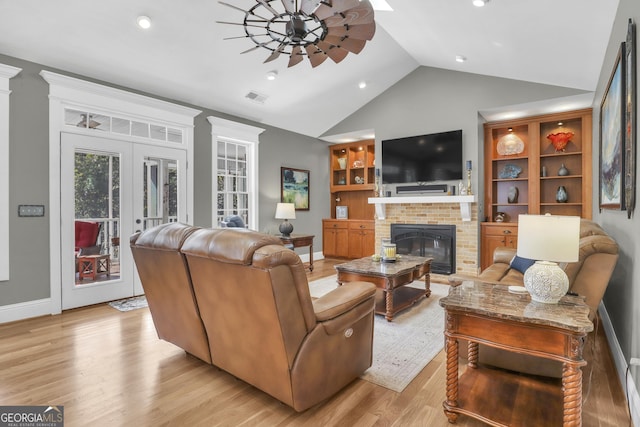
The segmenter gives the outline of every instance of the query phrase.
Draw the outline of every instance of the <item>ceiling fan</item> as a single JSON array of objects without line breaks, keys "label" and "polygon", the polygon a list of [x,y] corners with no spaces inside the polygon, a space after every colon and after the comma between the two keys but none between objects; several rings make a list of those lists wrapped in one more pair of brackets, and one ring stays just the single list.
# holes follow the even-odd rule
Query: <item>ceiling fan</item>
[{"label": "ceiling fan", "polygon": [[255,0],[256,4],[247,10],[222,1],[218,3],[245,13],[243,23],[223,22],[218,23],[244,26],[245,36],[224,38],[226,39],[250,38],[257,45],[243,52],[242,54],[263,48],[271,52],[264,63],[275,60],[281,55],[289,55],[289,68],[303,61],[305,55],[314,68],[330,58],[337,64],[346,57],[349,52],[357,54],[363,49],[367,41],[372,39],[375,32],[374,9],[368,0]]}]

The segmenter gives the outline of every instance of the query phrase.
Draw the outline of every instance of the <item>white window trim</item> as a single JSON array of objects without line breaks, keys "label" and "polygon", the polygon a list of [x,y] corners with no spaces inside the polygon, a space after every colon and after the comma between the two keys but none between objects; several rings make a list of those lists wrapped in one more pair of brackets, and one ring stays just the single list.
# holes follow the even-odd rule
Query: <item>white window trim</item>
[{"label": "white window trim", "polygon": [[11,92],[9,88],[9,79],[17,75],[22,69],[2,64],[0,64],[0,281],[8,281],[10,277],[9,252],[9,175],[9,129],[10,109],[9,96]]},{"label": "white window trim", "polygon": [[248,228],[259,231],[258,181],[259,169],[258,170],[259,136],[265,129],[260,128],[212,116],[206,118],[211,123],[212,144],[212,226],[217,225],[217,188],[216,184],[217,180],[217,144],[219,139],[239,142],[247,144],[248,150],[247,168],[248,172],[249,220]]},{"label": "white window trim", "polygon": [[[49,85],[49,199],[50,231],[50,314],[60,313],[62,308],[61,290],[62,286],[61,270],[62,258],[60,247],[61,240],[60,217],[61,208],[60,203],[61,182],[60,159],[60,132],[96,135],[89,129],[75,128],[65,125],[65,108],[73,107],[107,112],[129,118],[138,118],[183,129],[184,133],[183,147],[174,147],[186,149],[188,166],[187,175],[187,217],[190,222],[193,218],[193,149],[194,129],[193,118],[202,111],[172,103],[47,71],[43,69],[39,74]],[[109,134],[110,138],[118,139],[115,134]],[[127,136],[126,140],[136,139]]]}]

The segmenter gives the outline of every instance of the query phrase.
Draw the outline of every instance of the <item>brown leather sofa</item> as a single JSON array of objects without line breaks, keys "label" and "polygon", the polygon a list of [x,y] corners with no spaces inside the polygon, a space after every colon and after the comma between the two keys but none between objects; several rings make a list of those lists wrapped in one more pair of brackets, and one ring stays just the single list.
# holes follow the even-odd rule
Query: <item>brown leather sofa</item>
[{"label": "brown leather sofa", "polygon": [[[569,278],[569,291],[585,297],[586,302],[590,309],[589,316],[591,320],[595,319],[598,307],[602,299],[618,259],[618,245],[597,223],[586,219],[581,219],[579,249],[579,258],[577,262],[561,265]],[[561,364],[535,357],[510,353],[482,345],[480,352],[480,362],[507,369],[530,374],[557,377],[561,377]],[[523,286],[523,273],[511,267],[510,263],[516,254],[516,249],[503,247],[499,247],[494,251],[493,264],[480,273],[478,277],[472,277],[460,275],[450,276],[449,280],[454,285],[464,280],[479,280],[488,283]],[[465,346],[461,345],[461,353]]]},{"label": "brown leather sofa", "polygon": [[375,285],[364,282],[348,283],[312,302],[304,268],[297,254],[282,245],[279,238],[243,229],[202,229],[174,223],[162,225],[131,236],[130,244],[159,337],[251,384],[298,411],[302,411],[330,397],[365,371],[372,364],[373,320]]}]

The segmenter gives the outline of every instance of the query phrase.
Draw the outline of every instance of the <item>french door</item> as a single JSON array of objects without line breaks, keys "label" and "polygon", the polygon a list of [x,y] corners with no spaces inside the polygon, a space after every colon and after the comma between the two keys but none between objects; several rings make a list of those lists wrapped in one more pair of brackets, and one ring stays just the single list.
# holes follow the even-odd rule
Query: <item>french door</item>
[{"label": "french door", "polygon": [[92,136],[61,133],[61,198],[62,308],[67,309],[143,294],[128,244],[130,234],[163,223],[177,221],[186,222],[186,150]]}]

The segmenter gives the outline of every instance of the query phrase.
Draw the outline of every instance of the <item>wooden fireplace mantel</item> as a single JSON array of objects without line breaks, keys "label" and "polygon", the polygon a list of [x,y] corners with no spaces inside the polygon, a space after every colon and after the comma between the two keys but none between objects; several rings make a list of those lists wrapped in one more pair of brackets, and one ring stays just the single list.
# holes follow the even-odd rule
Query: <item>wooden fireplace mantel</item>
[{"label": "wooden fireplace mantel", "polygon": [[386,215],[386,204],[422,204],[445,203],[459,203],[461,215],[463,221],[471,221],[471,204],[477,202],[476,195],[460,195],[456,196],[442,195],[440,196],[411,196],[389,197],[376,197],[368,198],[368,204],[375,204],[375,211],[378,219],[385,219]]}]

